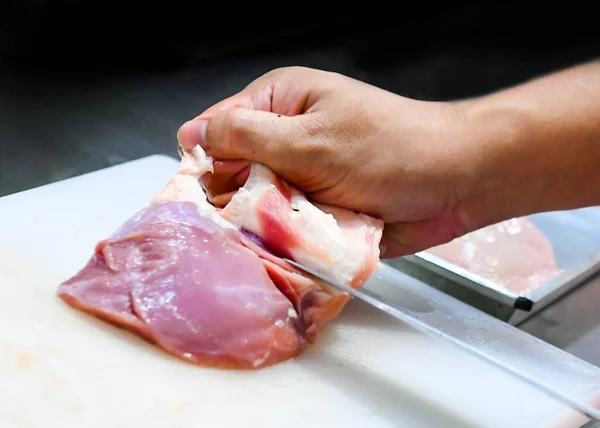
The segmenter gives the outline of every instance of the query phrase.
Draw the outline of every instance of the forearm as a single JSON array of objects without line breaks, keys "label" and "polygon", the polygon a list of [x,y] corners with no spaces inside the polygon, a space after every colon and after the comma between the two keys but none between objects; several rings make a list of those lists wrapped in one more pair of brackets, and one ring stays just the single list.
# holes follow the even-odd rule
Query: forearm
[{"label": "forearm", "polygon": [[458,205],[464,222],[471,228],[476,228],[505,219],[545,211],[571,209],[600,204],[600,60],[559,72],[483,97],[458,103],[465,121],[465,140],[469,148],[465,160],[466,164],[464,180],[471,184],[465,185],[464,203]]}]

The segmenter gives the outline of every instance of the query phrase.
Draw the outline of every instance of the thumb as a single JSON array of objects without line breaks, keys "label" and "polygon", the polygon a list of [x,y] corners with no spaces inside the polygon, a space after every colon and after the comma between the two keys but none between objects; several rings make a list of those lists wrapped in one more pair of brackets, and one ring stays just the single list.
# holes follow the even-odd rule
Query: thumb
[{"label": "thumb", "polygon": [[300,116],[291,117],[264,111],[242,108],[234,108],[226,110],[219,111],[207,119],[196,119],[186,122],[180,129],[178,133],[179,142],[184,149],[189,149],[198,144],[204,149],[209,156],[218,159],[244,159],[265,164],[275,169],[281,169],[287,166],[290,148],[301,139],[304,134],[301,130],[301,120]]}]

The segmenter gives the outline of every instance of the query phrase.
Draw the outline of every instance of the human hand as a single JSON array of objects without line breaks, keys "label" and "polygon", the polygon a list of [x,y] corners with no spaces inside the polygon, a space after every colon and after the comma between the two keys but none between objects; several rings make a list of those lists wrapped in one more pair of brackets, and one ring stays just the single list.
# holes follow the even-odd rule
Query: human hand
[{"label": "human hand", "polygon": [[263,163],[304,192],[314,201],[347,208],[381,218],[385,223],[383,244],[386,258],[404,255],[444,243],[471,230],[468,213],[461,209],[461,202],[468,196],[463,141],[464,125],[459,104],[412,100],[339,74],[299,67],[291,67],[272,71],[257,79],[239,93],[215,105],[181,127],[178,134],[179,143],[187,150],[199,143],[210,156],[217,160],[214,173],[206,183],[212,194],[227,193],[242,185],[247,177],[249,161]]}]

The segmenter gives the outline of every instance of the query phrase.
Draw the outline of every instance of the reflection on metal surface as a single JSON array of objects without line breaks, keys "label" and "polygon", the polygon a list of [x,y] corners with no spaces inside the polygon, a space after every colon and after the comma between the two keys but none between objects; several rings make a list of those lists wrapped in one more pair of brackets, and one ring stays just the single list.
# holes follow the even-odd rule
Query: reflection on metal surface
[{"label": "reflection on metal surface", "polygon": [[[600,410],[589,403],[589,394],[600,386],[600,369],[580,361],[512,327],[485,315],[423,284],[410,284],[407,278],[396,275],[392,269],[373,274],[366,285],[359,290],[353,289],[301,264],[285,259],[288,263],[327,282],[336,288],[383,311],[422,333],[439,339],[458,348],[467,353],[484,361],[535,388],[552,398],[577,410],[591,419],[600,420]],[[406,309],[395,298],[392,302],[373,288],[381,285],[401,290],[409,294],[416,294],[430,305],[433,310],[425,312],[417,312]],[[468,332],[476,328],[476,336]]]},{"label": "reflection on metal surface", "polygon": [[[498,304],[511,310],[510,320],[511,324],[518,324],[546,307],[600,271],[600,207],[592,207],[577,210],[543,213],[526,217],[544,234],[552,246],[558,267],[562,272],[530,292],[521,294],[517,293],[426,251],[403,258],[411,263],[443,277],[480,295],[482,299]],[[522,263],[531,262],[525,254]]]}]

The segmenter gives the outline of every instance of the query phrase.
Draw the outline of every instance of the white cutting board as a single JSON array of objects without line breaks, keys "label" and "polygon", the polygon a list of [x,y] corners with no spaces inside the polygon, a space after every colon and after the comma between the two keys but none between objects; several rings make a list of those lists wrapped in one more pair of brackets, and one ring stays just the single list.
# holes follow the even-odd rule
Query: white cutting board
[{"label": "white cutting board", "polygon": [[[325,329],[318,343],[297,360],[256,372],[231,372],[197,367],[181,361],[123,331],[74,310],[62,303],[55,294],[58,285],[86,264],[97,241],[110,235],[122,222],[144,206],[175,172],[179,162],[166,156],[153,156],[0,199],[0,428],[31,427],[93,428],[98,427],[218,427],[297,428],[318,427],[368,428],[399,427],[547,427],[562,421],[560,426],[579,426],[582,421],[574,412],[482,362],[436,340],[424,336],[358,302],[350,302],[338,320]],[[398,272],[398,280],[413,280]]]}]

